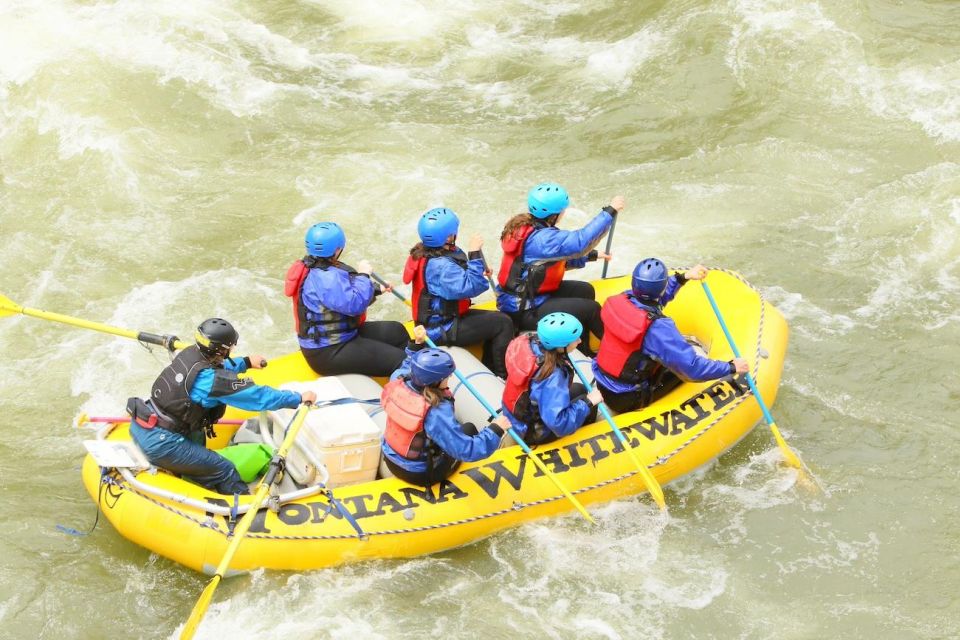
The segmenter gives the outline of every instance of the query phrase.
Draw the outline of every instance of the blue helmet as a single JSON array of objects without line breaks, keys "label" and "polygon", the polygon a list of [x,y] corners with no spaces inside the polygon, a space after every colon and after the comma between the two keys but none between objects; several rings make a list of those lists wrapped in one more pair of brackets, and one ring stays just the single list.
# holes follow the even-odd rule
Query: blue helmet
[{"label": "blue helmet", "polygon": [[563,187],[555,183],[542,183],[532,188],[529,193],[527,202],[529,213],[539,219],[544,219],[552,215],[561,213],[569,204],[569,195]]},{"label": "blue helmet", "polygon": [[669,274],[663,262],[655,258],[647,258],[638,263],[632,273],[632,290],[635,296],[645,299],[658,300],[666,288]]},{"label": "blue helmet", "polygon": [[564,348],[575,341],[582,335],[583,327],[580,321],[574,316],[568,313],[560,312],[553,312],[540,319],[537,325],[537,335],[542,346],[548,350]]},{"label": "blue helmet", "polygon": [[431,248],[438,248],[445,245],[449,236],[458,234],[459,220],[457,216],[452,210],[445,208],[433,208],[422,215],[418,224],[418,233],[424,246]]},{"label": "blue helmet", "polygon": [[305,246],[308,254],[315,257],[329,258],[335,256],[338,251],[344,248],[346,241],[345,234],[338,224],[331,222],[322,222],[314,225],[308,229],[305,238]]},{"label": "blue helmet", "polygon": [[411,380],[418,388],[436,384],[453,374],[456,367],[452,356],[444,350],[429,348],[418,351],[412,356],[410,365],[411,373]]}]

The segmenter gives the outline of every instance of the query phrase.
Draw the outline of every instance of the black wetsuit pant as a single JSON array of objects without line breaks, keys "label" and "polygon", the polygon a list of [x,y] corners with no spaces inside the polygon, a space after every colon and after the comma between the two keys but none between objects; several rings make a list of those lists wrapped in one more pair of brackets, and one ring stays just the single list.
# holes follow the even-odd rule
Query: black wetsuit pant
[{"label": "black wetsuit pant", "polygon": [[622,413],[637,410],[645,407],[664,396],[678,386],[682,382],[675,374],[668,370],[660,374],[658,383],[651,387],[649,383],[642,384],[639,389],[621,393],[616,393],[608,389],[598,382],[597,386],[610,410],[616,413]]},{"label": "black wetsuit pant", "polygon": [[347,342],[316,349],[301,348],[302,353],[313,370],[321,375],[335,375],[351,373],[379,377],[387,377],[401,365],[406,356],[404,349],[409,342],[409,334],[401,323],[394,321],[373,321],[364,323],[359,329],[357,336]]},{"label": "black wetsuit pant", "polygon": [[446,334],[436,341],[437,345],[457,346],[467,346],[479,343],[483,343],[482,363],[500,378],[506,379],[507,375],[505,356],[507,348],[514,335],[514,325],[509,315],[500,312],[490,310],[470,309],[465,315],[457,319]]},{"label": "black wetsuit pant", "polygon": [[[598,338],[602,338],[604,329],[600,314],[601,305],[595,300],[595,291],[593,285],[587,282],[571,280],[564,280],[556,291],[539,307],[520,313],[510,314],[521,331],[535,331],[539,320],[547,314],[555,312],[565,312],[574,316],[580,321],[584,328]],[[586,355],[595,355],[589,344],[589,336],[585,334],[582,338],[582,343],[579,349]]]},{"label": "black wetsuit pant", "polygon": [[[384,456],[384,461],[394,476],[408,483],[425,487],[429,487],[449,477],[459,466],[461,462],[444,452],[440,451],[428,457],[428,469],[423,472],[411,472],[393,463],[390,458]],[[478,434],[476,426],[471,423],[461,423],[461,429],[467,436],[474,436]]]}]

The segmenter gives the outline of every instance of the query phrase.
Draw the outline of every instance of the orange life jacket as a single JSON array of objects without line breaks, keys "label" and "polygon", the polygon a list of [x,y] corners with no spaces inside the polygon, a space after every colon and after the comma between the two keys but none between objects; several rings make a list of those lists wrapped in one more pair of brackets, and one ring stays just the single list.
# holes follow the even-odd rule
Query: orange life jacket
[{"label": "orange life jacket", "polygon": [[[427,263],[431,258],[423,257],[415,260],[412,255],[407,257],[402,278],[405,284],[412,284],[411,305],[413,321],[420,325],[429,326],[443,325],[448,321],[464,315],[470,308],[472,301],[468,298],[457,300],[446,300],[430,294],[426,286],[425,271]],[[459,255],[452,253],[446,257],[451,258],[459,265],[466,269],[466,260]],[[432,302],[435,298],[440,300],[439,311],[432,310]],[[440,316],[440,322],[428,323],[432,316]]]},{"label": "orange life jacket", "polygon": [[[562,282],[566,267],[566,259],[552,262],[539,260],[535,263],[524,263],[523,256],[525,242],[536,229],[533,225],[523,225],[501,240],[504,256],[498,275],[498,283],[504,291],[520,297],[519,310],[526,309],[526,302],[533,299],[536,295],[550,293],[557,290]],[[526,270],[526,277],[522,276]]]},{"label": "orange life jacket", "polygon": [[651,358],[642,353],[643,342],[652,323],[663,315],[652,309],[639,308],[631,302],[632,294],[623,293],[607,299],[601,310],[601,316],[604,326],[604,333],[596,359],[597,364],[605,374],[631,384],[637,384],[651,376],[660,365]]},{"label": "orange life jacket", "polygon": [[384,388],[381,395],[381,402],[387,417],[384,438],[388,445],[401,456],[411,460],[417,460],[422,456],[427,440],[424,430],[424,418],[431,407],[423,395],[409,388],[401,376],[389,382]]}]

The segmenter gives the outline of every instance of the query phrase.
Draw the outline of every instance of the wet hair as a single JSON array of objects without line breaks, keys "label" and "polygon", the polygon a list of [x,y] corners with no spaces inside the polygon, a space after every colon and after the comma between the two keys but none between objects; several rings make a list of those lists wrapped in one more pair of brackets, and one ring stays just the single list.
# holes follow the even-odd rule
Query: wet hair
[{"label": "wet hair", "polygon": [[421,242],[419,242],[410,248],[410,256],[417,260],[423,258],[432,258],[441,256],[447,253],[446,245],[434,248],[427,247]]},{"label": "wet hair", "polygon": [[528,213],[522,213],[514,216],[508,220],[501,233],[500,239],[504,240],[522,226],[529,225],[534,225],[537,223],[544,223],[548,226],[554,226],[560,214],[554,214],[544,219],[539,219]]},{"label": "wet hair", "polygon": [[442,400],[446,399],[444,391],[437,385],[430,385],[423,388],[422,395],[431,407],[437,407]]},{"label": "wet hair", "polygon": [[542,381],[551,375],[560,362],[564,355],[561,350],[555,349],[548,350],[544,348],[543,351],[544,361],[538,372],[534,378],[535,381]]}]

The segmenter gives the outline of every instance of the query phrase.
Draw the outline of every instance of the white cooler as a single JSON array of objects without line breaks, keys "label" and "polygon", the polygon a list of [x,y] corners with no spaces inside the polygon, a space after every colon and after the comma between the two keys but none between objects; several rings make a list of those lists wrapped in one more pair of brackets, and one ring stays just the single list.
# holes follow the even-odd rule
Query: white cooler
[{"label": "white cooler", "polygon": [[[380,458],[380,430],[361,404],[344,404],[316,408],[309,411],[287,460],[287,470],[299,484],[308,485],[323,481],[324,473],[316,469],[318,464],[325,466],[328,474],[327,486],[334,487],[375,480]],[[316,393],[318,405],[324,401],[352,397],[341,381],[332,376],[309,382],[295,382],[284,384],[281,388],[300,392],[309,390]],[[274,437],[277,442],[282,441],[282,430],[291,420],[295,410],[283,409],[271,414],[276,430]]]}]

